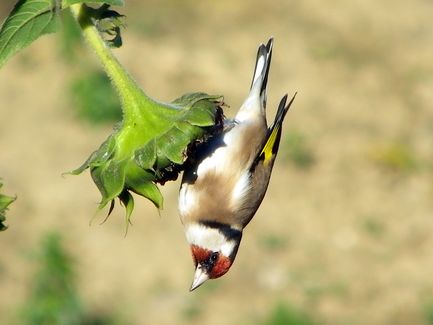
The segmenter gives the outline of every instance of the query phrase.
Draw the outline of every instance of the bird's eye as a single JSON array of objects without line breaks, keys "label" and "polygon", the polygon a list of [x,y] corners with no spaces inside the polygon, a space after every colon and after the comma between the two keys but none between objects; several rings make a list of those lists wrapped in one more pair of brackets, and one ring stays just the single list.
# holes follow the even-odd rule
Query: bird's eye
[{"label": "bird's eye", "polygon": [[211,256],[210,255],[210,260],[211,262],[215,262],[218,258],[219,254],[219,252],[213,252]]}]

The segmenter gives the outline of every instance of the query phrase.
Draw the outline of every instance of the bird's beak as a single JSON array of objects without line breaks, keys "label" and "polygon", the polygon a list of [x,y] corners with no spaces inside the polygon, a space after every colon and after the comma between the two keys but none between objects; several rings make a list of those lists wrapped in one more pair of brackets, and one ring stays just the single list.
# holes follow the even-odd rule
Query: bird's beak
[{"label": "bird's beak", "polygon": [[198,265],[195,272],[193,281],[190,291],[192,291],[199,287],[201,285],[207,280],[209,279],[209,276],[203,270],[201,266],[199,265]]}]

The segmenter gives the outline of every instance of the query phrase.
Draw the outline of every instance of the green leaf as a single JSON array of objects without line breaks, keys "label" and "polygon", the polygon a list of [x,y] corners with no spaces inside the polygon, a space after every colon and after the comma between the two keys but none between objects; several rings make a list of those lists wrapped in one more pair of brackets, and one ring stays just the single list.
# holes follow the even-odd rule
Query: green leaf
[{"label": "green leaf", "polygon": [[187,93],[176,99],[171,103],[183,109],[188,109],[192,107],[198,102],[204,100],[210,100],[217,101],[223,98],[219,95],[208,95],[207,93],[201,92],[197,92],[199,93]]},{"label": "green leaf", "polygon": [[81,166],[76,169],[66,173],[65,174],[79,175],[90,166],[95,167],[99,166],[105,162],[112,157],[115,147],[115,140],[112,134],[101,144],[100,148],[92,153],[89,157]]},{"label": "green leaf", "polygon": [[95,183],[100,191],[102,195],[102,199],[98,208],[101,209],[109,202],[113,199],[117,197],[123,190],[125,182],[125,176],[126,168],[125,170],[126,161],[119,161],[111,160],[106,164],[102,166],[95,167],[91,169],[91,175]]},{"label": "green leaf", "polygon": [[122,6],[124,5],[124,1],[122,0],[90,0],[92,1],[84,0],[62,0],[62,8],[65,8],[71,5],[80,3],[84,4],[99,3],[103,3],[108,4],[114,6]]},{"label": "green leaf", "polygon": [[58,8],[54,0],[21,0],[16,5],[5,21],[0,30],[0,68],[13,55],[17,52],[30,44],[39,37],[45,34],[52,33],[58,30],[59,26]]},{"label": "green leaf", "polygon": [[152,201],[152,202],[158,209],[162,208],[163,200],[162,195],[159,190],[157,186],[152,182],[155,178],[155,174],[148,169],[144,169],[135,162],[135,160],[131,160],[126,167],[126,171],[125,188],[134,192],[135,193],[147,198]]},{"label": "green leaf", "polygon": [[134,200],[131,194],[127,191],[123,191],[119,196],[119,198],[120,202],[124,205],[126,212],[126,220],[127,226],[130,222],[130,218],[134,208]]},{"label": "green leaf", "polygon": [[[17,198],[7,196],[2,194],[0,194],[0,231],[6,230],[8,228],[7,227],[4,223],[6,219],[6,218],[5,214],[8,208],[8,206]],[[3,185],[0,181],[0,190]]]},{"label": "green leaf", "polygon": [[137,164],[135,160],[130,160],[126,166],[125,167],[126,174],[125,179],[125,185],[128,190],[130,189],[134,190],[134,188],[139,185],[138,184],[146,182],[153,181],[155,177],[154,173],[152,169],[144,169],[140,166]]},{"label": "green leaf", "polygon": [[[186,123],[178,123],[160,137],[158,140],[158,156],[163,156],[167,158],[174,163],[179,165],[183,163],[186,157],[184,152],[188,145],[191,141],[191,139],[196,139],[202,132],[198,129],[188,128]],[[182,125],[184,127],[178,127]]]},{"label": "green leaf", "polygon": [[135,153],[135,159],[134,159],[141,168],[146,169],[151,169],[153,168],[156,161],[156,143],[155,139],[151,139],[146,145],[141,148],[137,149]]},{"label": "green leaf", "polygon": [[161,209],[163,208],[163,197],[158,187],[154,183],[150,182],[143,182],[134,187],[133,191],[138,194],[150,200],[156,207],[156,208]]},{"label": "green leaf", "polygon": [[178,107],[182,107],[185,112],[182,118],[184,120],[192,125],[202,127],[212,125],[215,121],[215,103],[219,103],[221,107],[223,104],[223,97],[219,95],[209,95],[205,93],[188,93],[177,99],[172,103]]}]

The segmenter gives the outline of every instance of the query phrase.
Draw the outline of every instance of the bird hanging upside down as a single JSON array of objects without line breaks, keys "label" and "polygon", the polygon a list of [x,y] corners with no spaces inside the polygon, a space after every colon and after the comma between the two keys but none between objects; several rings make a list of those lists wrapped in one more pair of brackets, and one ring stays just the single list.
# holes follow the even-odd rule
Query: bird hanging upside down
[{"label": "bird hanging upside down", "polygon": [[250,92],[233,121],[224,121],[224,132],[206,142],[197,152],[196,156],[186,169],[183,176],[179,197],[179,209],[187,240],[190,245],[196,269],[191,291],[197,288],[207,280],[220,277],[228,271],[233,263],[240,244],[243,230],[253,217],[261,203],[266,192],[280,141],[283,120],[296,95],[296,93],[286,106],[287,94],[282,98],[272,125],[268,128],[266,120],[266,89],[272,54],[273,39],[270,39],[266,46],[262,44],[259,48]]}]

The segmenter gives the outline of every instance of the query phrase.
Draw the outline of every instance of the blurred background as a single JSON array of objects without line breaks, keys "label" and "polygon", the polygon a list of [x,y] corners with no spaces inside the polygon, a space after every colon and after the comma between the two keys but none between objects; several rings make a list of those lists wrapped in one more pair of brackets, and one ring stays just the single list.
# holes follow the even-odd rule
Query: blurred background
[{"label": "blurred background", "polygon": [[[252,223],[247,228],[235,264],[226,276],[206,284],[192,293],[188,292],[193,273],[193,265],[176,209],[179,181],[164,185],[165,208],[160,214],[145,199],[137,199],[132,223],[125,237],[124,211],[118,207],[103,226],[104,214],[94,215],[100,196],[88,173],[78,176],[60,176],[64,172],[77,168],[106,137],[120,118],[119,105],[92,53],[83,46],[74,24],[65,16],[62,33],[43,37],[8,62],[0,72],[0,175],[4,182],[3,193],[19,196],[8,212],[9,229],[0,235],[0,324],[262,324],[433,324],[433,55],[432,0],[344,1],[340,0],[272,1],[206,1],[129,0],[120,12],[126,15],[127,28],[122,31],[124,45],[114,53],[150,96],[167,102],[186,92],[199,91],[223,95],[230,106],[225,115],[232,117],[248,92],[258,45],[274,35],[275,41],[268,96],[269,121],[273,118],[278,102],[285,93],[299,93],[286,121],[280,150],[267,196]],[[0,2],[0,20],[5,18],[15,2],[8,0]]]}]

